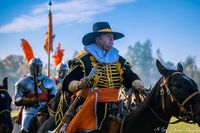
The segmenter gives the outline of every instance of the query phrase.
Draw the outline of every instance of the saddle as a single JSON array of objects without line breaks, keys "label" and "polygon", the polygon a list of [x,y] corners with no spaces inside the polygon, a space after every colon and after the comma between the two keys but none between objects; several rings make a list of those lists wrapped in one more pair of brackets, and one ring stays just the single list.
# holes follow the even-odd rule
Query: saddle
[{"label": "saddle", "polygon": [[[110,103],[109,108],[109,113],[108,117],[105,122],[105,127],[104,129],[106,133],[114,133],[121,132],[123,130],[123,126],[126,115],[127,117],[131,111],[134,110],[139,106],[140,106],[145,97],[144,94],[134,91],[130,91],[126,100],[122,99],[120,100],[116,103]],[[127,103],[126,101],[127,99]]]}]

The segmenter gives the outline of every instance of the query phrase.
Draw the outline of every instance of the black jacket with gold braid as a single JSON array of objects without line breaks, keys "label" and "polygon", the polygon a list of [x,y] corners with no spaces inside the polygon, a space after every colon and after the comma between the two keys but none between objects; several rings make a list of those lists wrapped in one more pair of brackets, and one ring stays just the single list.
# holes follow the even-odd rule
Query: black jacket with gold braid
[{"label": "black jacket with gold braid", "polygon": [[100,70],[96,75],[95,73],[94,80],[95,86],[101,88],[114,88],[118,89],[123,85],[127,88],[131,88],[131,82],[135,80],[140,78],[131,70],[131,67],[129,63],[121,56],[119,56],[119,60],[112,64],[110,64],[100,63],[96,61],[94,56],[87,52],[81,56],[77,58],[75,58],[69,62],[69,69],[68,73],[64,79],[63,82],[63,91],[67,91],[69,92],[67,89],[70,82],[74,80],[81,80],[81,79],[89,74],[91,70],[94,66],[99,70]]}]

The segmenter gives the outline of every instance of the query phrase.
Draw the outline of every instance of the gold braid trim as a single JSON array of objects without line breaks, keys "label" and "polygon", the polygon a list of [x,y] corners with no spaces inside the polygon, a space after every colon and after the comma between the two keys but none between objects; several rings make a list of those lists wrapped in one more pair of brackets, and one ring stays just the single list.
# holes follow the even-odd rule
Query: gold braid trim
[{"label": "gold braid trim", "polygon": [[52,103],[54,99],[53,97],[49,102],[47,108],[50,115],[50,116],[54,116],[55,115],[55,111],[52,110],[50,106]]},{"label": "gold braid trim", "polygon": [[[95,67],[96,63],[97,64],[96,60],[94,56],[90,56],[90,57],[92,68]],[[97,83],[100,77],[96,74],[95,73],[94,77],[93,81],[94,80],[93,86],[95,86],[96,88],[97,84]],[[98,68],[97,67],[97,69],[98,69]]]},{"label": "gold braid trim", "polygon": [[63,106],[64,102],[63,104],[64,98],[64,94],[62,93],[60,97],[60,99],[57,110],[55,116],[55,122],[57,126],[60,122],[61,122],[64,115],[63,108]]},{"label": "gold braid trim", "polygon": [[108,107],[108,103],[105,103],[104,114],[102,121],[100,123],[100,127],[99,125],[98,129],[99,131],[102,127],[104,121],[105,121],[107,113]]},{"label": "gold braid trim", "polygon": [[[103,87],[113,88],[117,88],[121,87],[121,84],[123,80],[123,77],[122,76],[124,72],[119,61],[116,61],[115,63],[108,65],[109,64],[100,63],[96,63],[95,67],[96,67],[97,70],[101,70],[100,72],[94,75],[94,84],[95,82],[94,86]],[[92,64],[95,64],[95,60],[91,60],[93,61]]]},{"label": "gold braid trim", "polygon": [[117,71],[119,72],[120,76],[120,83],[124,82],[123,81],[123,76],[122,76],[124,72],[122,68],[120,63],[119,62],[118,60],[115,65],[116,65]]},{"label": "gold braid trim", "polygon": [[55,111],[52,110],[50,106],[48,106],[48,111],[50,115],[50,116],[54,116],[55,115]]},{"label": "gold braid trim", "polygon": [[79,61],[78,62],[82,63],[80,65],[81,69],[82,67],[82,71],[84,74],[84,78],[86,75],[85,68],[84,64],[80,58],[75,58]]},{"label": "gold braid trim", "polygon": [[97,62],[96,61],[95,57],[94,56],[90,56],[90,60],[91,60],[92,67],[94,67]]}]

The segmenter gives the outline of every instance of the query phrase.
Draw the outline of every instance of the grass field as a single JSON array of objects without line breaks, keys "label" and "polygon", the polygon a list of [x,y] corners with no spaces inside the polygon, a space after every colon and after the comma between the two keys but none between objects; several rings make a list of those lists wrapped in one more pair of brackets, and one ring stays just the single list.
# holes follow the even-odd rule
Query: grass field
[{"label": "grass field", "polygon": [[[193,125],[195,124],[189,124],[182,122],[180,122],[176,124],[170,124],[167,130],[167,133],[200,133],[200,126],[199,128],[197,124]],[[177,118],[172,118],[171,121],[175,121],[176,119]]]}]

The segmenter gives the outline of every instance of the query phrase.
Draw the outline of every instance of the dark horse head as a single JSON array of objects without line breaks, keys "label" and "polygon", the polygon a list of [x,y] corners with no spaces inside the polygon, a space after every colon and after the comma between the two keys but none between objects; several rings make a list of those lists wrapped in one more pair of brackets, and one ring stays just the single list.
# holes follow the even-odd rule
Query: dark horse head
[{"label": "dark horse head", "polygon": [[10,116],[11,110],[11,104],[12,100],[11,97],[7,91],[8,86],[7,82],[7,78],[8,77],[4,78],[3,83],[3,85],[0,85],[0,132],[3,133],[11,133],[13,128],[12,122],[11,119],[11,114]]},{"label": "dark horse head", "polygon": [[200,124],[200,96],[197,85],[194,80],[186,76],[183,72],[183,67],[179,63],[176,70],[170,70],[166,68],[157,60],[156,63],[158,69],[162,76],[153,88],[151,92],[145,100],[143,104],[130,114],[127,118],[127,123],[125,127],[125,132],[129,132],[140,133],[144,132],[153,133],[165,132],[167,128],[170,123],[170,118],[173,116],[179,119],[177,120],[189,123],[195,123]]}]

